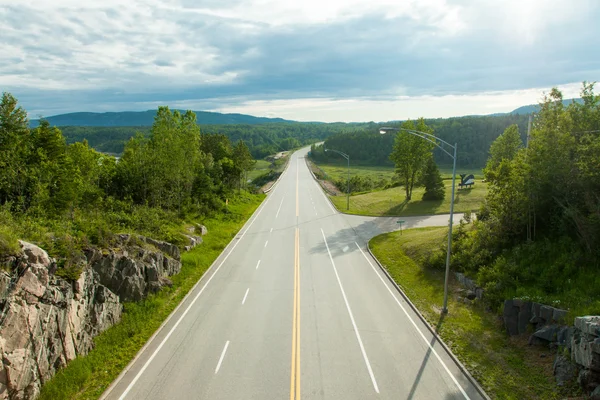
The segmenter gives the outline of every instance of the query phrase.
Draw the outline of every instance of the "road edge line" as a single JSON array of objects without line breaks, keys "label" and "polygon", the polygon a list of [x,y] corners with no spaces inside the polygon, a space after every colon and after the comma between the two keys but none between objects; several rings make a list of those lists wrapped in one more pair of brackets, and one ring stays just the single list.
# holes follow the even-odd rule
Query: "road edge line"
[{"label": "road edge line", "polygon": [[455,355],[420,312],[414,304],[402,290],[371,250],[369,240],[367,243],[367,250],[392,285],[407,303],[427,328],[448,355],[455,363],[483,398],[487,400],[491,400],[491,399],[477,381]]},{"label": "road edge line", "polygon": [[317,184],[321,192],[327,200],[328,201],[330,206],[334,212],[340,213],[348,215],[355,215],[353,214],[347,214],[339,210],[332,201],[328,194],[326,193],[324,189],[321,185],[310,167],[309,162],[311,162],[308,157],[305,156],[305,162],[307,167],[313,178]]},{"label": "road edge line", "polygon": [[[214,271],[215,267],[224,253],[241,238],[237,239],[241,231],[243,236],[247,230],[248,230],[262,209],[267,203],[270,197],[271,196],[266,196],[265,200],[260,205],[230,241],[227,245],[209,267],[188,292],[176,307],[146,342],[142,348],[137,352],[135,356],[105,390],[99,398],[99,400],[105,400],[137,361],[152,343],[158,335],[170,321],[201,283],[206,279],[210,279],[208,275],[212,276],[217,271]],[[231,248],[228,253],[234,250]]]}]

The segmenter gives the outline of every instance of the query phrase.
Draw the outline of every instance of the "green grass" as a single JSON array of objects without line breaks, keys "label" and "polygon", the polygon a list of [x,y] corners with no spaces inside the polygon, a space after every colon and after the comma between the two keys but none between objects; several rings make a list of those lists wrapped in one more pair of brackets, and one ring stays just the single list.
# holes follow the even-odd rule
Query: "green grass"
[{"label": "green grass", "polygon": [[[525,338],[511,338],[506,336],[496,315],[484,311],[481,305],[466,305],[455,299],[455,285],[451,282],[448,307],[450,312],[443,318],[439,315],[443,301],[444,274],[442,270],[424,269],[420,263],[430,252],[438,250],[446,238],[447,231],[445,227],[415,229],[385,234],[372,238],[369,244],[375,255],[431,325],[438,328],[440,336],[486,391],[494,399],[557,399],[562,398],[571,393],[560,393],[560,389],[555,385],[552,373],[553,356],[548,356],[549,350],[527,345]],[[546,353],[547,357],[542,358],[540,353]]]},{"label": "green grass", "polygon": [[63,399],[97,399],[110,384],[133,358],[150,337],[200,278],[244,224],[264,198],[264,195],[245,195],[229,203],[229,213],[210,219],[202,221],[209,229],[202,245],[189,252],[182,255],[182,269],[180,273],[172,277],[173,284],[172,288],[166,288],[138,303],[126,303],[123,317],[120,323],[110,328],[95,338],[95,348],[87,355],[76,359],[43,386],[40,399],[56,400]]},{"label": "green grass", "polygon": [[257,160],[253,170],[248,173],[248,179],[252,180],[263,174],[267,173],[270,169],[271,163],[267,161],[263,160]]},{"label": "green grass", "polygon": [[[395,171],[393,167],[377,166],[357,166],[351,164],[350,173],[351,176],[361,176],[368,177],[374,180],[384,179],[392,181]],[[327,164],[319,163],[318,165],[326,174],[328,179],[334,181],[347,179],[347,165],[337,164]]]},{"label": "green grass", "polygon": [[[353,165],[351,162],[350,169],[350,176],[361,176],[368,177],[375,180],[384,179],[391,181],[395,173],[395,168],[391,166],[375,166]],[[347,178],[347,164],[337,163],[318,163],[318,165],[327,175],[330,180],[335,181]],[[460,180],[460,174],[473,174],[477,180],[483,179],[483,171],[479,168],[457,168],[457,180]],[[443,166],[439,168],[443,179],[451,179],[452,175],[452,167]]]},{"label": "green grass", "polygon": [[[446,195],[444,201],[422,201],[421,198],[424,192],[424,188],[414,188],[411,202],[406,202],[404,188],[398,187],[353,195],[350,198],[350,210],[346,211],[346,196],[330,196],[335,206],[340,210],[349,214],[379,216],[406,216],[440,214],[449,213],[450,209],[451,189],[451,180],[444,180]],[[456,189],[454,211],[457,212],[474,211],[478,210],[487,193],[487,183],[477,181],[471,189]]]}]

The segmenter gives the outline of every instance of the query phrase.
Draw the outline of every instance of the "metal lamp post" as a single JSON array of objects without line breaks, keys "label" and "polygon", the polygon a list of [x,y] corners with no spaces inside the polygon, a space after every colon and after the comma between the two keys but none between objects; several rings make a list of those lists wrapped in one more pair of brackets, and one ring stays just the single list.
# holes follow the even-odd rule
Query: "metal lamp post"
[{"label": "metal lamp post", "polygon": [[[388,131],[403,131],[428,141],[439,148],[453,159],[452,186],[452,194],[450,206],[450,213],[448,241],[446,260],[443,307],[442,311],[445,315],[448,311],[447,305],[448,301],[448,283],[449,277],[452,240],[453,215],[455,191],[456,162],[457,148],[457,144],[452,145],[445,141],[431,134],[404,128],[382,127],[380,130],[380,134],[384,134]],[[453,150],[453,155],[442,146],[445,145]]]},{"label": "metal lamp post", "polygon": [[347,210],[349,210],[349,205],[350,185],[349,181],[350,179],[350,156],[347,154],[340,151],[335,150],[331,149],[325,149],[324,152],[331,151],[337,153],[344,157],[347,161],[348,162],[347,183]]}]

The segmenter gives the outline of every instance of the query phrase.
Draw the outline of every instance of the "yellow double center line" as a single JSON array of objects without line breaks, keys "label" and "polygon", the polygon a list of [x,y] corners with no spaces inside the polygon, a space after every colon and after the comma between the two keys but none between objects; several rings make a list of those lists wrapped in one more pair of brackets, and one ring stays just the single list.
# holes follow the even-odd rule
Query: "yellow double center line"
[{"label": "yellow double center line", "polygon": [[295,236],[295,249],[294,272],[294,299],[293,303],[294,307],[293,312],[292,352],[291,367],[291,377],[290,400],[300,400],[300,316],[300,287],[299,264],[299,231],[296,227]]}]

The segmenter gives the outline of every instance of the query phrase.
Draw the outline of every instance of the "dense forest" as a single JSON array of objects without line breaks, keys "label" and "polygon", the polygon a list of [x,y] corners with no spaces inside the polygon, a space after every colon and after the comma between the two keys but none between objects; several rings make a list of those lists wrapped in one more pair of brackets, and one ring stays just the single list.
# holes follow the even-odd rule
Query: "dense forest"
[{"label": "dense forest", "polygon": [[181,240],[180,223],[188,216],[206,216],[225,211],[225,199],[244,195],[242,179],[247,171],[253,168],[254,162],[247,145],[241,140],[233,143],[223,134],[200,133],[194,112],[173,112],[166,107],[160,107],[148,135],[138,135],[128,140],[120,159],[96,151],[85,141],[68,144],[61,130],[44,120],[35,129],[29,127],[26,113],[11,94],[4,92],[0,104],[0,257],[18,252],[17,239],[34,240],[63,261],[62,267],[67,275],[70,268],[75,268],[82,247],[92,244],[102,245],[111,240],[113,231],[134,231],[177,243]]},{"label": "dense forest", "polygon": [[[485,289],[486,296],[493,305],[499,306],[503,299],[517,297],[535,300],[561,307],[568,307],[575,315],[600,314],[600,299],[598,295],[600,258],[600,96],[594,94],[594,85],[583,83],[582,94],[583,102],[563,105],[561,92],[554,88],[540,107],[540,111],[535,115],[529,142],[523,141],[521,126],[512,125],[492,143],[484,173],[489,182],[489,192],[472,230],[463,224],[454,236],[452,267],[476,278]],[[431,264],[443,268],[445,250],[432,255]]]},{"label": "dense forest", "polygon": [[[481,168],[485,165],[490,144],[509,126],[514,124],[518,126],[524,140],[527,132],[528,115],[509,115],[460,117],[445,119],[426,119],[425,124],[433,130],[433,134],[450,143],[458,143],[457,167]],[[393,166],[394,164],[389,157],[394,144],[395,134],[380,134],[379,129],[384,124],[371,124],[355,129],[350,132],[340,133],[327,138],[324,143],[325,147],[335,149],[349,154],[354,162],[367,165],[384,165]],[[325,153],[321,146],[314,146],[310,154],[316,161],[328,161],[336,158],[335,154]],[[451,165],[451,159],[438,149],[434,149],[435,162],[439,165]],[[398,127],[400,123],[388,124],[387,126]]]},{"label": "dense forest", "polygon": [[[279,123],[269,123],[271,124],[251,125],[236,124],[222,125],[200,125],[201,133],[218,133],[227,136],[231,142],[244,141],[249,148],[254,158],[261,159],[268,155],[284,150],[288,150],[303,145],[307,145],[337,133],[345,132],[366,125],[359,124]],[[98,127],[76,126],[65,126],[61,128],[68,144],[87,140],[90,146],[99,151],[114,154],[121,154],[127,141],[139,133],[145,136],[150,135],[151,127]]]}]

